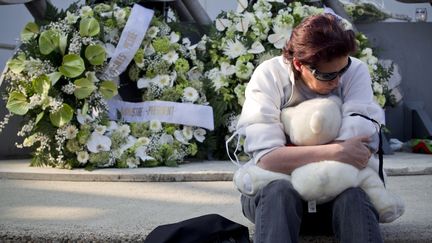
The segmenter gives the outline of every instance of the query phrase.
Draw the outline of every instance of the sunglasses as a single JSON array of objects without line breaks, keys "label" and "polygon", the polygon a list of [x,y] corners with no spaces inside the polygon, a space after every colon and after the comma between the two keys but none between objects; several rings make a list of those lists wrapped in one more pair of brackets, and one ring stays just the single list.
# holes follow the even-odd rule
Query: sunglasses
[{"label": "sunglasses", "polygon": [[346,72],[350,66],[351,64],[351,60],[352,59],[348,58],[348,62],[346,66],[341,69],[340,71],[336,72],[326,73],[318,71],[316,68],[310,67],[306,65],[305,66],[313,75],[317,80],[326,82],[334,80],[336,77],[340,76]]}]

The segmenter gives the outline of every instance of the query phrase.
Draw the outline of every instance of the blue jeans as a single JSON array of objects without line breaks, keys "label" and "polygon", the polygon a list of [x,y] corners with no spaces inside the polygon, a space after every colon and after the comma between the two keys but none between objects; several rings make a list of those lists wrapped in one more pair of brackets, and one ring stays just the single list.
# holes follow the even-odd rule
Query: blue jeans
[{"label": "blue jeans", "polygon": [[378,215],[365,192],[359,188],[348,188],[332,201],[324,204],[317,205],[317,213],[307,213],[307,202],[303,201],[300,196],[289,181],[283,180],[277,180],[270,183],[258,192],[254,197],[250,197],[242,195],[241,198],[243,213],[247,218],[255,224],[255,235],[254,243],[280,243],[297,242],[300,234],[311,235],[334,235],[339,241],[344,243],[355,242],[363,243],[370,242],[383,242],[379,226]]}]

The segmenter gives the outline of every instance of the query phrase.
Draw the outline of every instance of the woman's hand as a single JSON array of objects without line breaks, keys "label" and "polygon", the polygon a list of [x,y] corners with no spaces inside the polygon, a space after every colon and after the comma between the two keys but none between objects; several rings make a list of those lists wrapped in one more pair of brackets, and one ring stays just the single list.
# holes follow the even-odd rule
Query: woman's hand
[{"label": "woman's hand", "polygon": [[370,149],[366,145],[369,141],[369,137],[362,136],[358,136],[346,140],[337,144],[339,147],[337,154],[336,153],[337,160],[345,163],[350,164],[359,169],[363,169],[367,166],[371,153]]}]

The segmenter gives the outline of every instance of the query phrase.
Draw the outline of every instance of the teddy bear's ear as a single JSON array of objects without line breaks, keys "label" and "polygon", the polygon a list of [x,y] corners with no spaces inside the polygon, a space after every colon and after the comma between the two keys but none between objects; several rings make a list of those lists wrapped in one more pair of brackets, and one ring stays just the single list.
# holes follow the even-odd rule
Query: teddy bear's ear
[{"label": "teddy bear's ear", "polygon": [[322,126],[325,118],[325,114],[322,113],[322,111],[315,111],[311,116],[309,124],[310,126],[311,131],[315,134],[317,134],[321,133],[323,128]]}]

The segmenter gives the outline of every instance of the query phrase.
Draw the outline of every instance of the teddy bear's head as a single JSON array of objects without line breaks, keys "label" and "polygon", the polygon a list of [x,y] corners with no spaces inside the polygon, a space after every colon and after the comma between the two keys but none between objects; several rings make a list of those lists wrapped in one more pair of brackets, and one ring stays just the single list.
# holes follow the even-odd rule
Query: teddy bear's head
[{"label": "teddy bear's head", "polygon": [[289,136],[291,143],[302,146],[309,145],[316,145],[325,144],[334,140],[338,135],[342,120],[341,107],[342,102],[337,96],[331,96],[326,98],[317,98],[304,101],[296,106],[285,108],[281,111],[281,121],[284,127],[285,133]]}]

